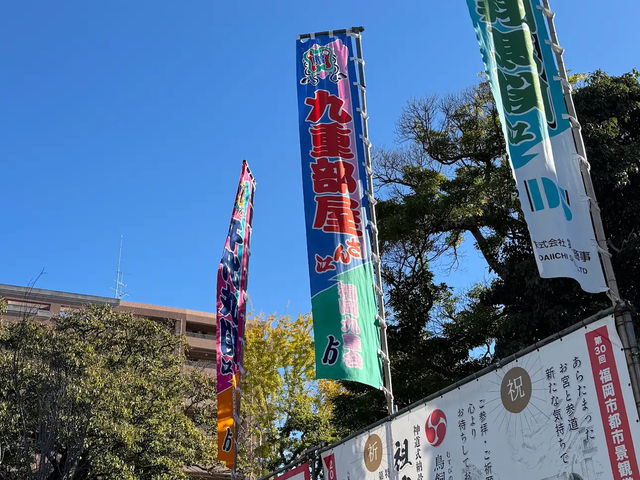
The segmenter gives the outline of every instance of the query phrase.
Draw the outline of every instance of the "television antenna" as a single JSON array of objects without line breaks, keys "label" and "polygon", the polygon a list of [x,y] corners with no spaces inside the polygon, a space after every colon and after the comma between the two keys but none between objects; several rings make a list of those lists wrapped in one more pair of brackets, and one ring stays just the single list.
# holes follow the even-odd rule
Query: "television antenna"
[{"label": "television antenna", "polygon": [[115,290],[115,298],[120,299],[129,294],[124,292],[124,289],[127,285],[123,281],[123,273],[121,270],[121,262],[123,243],[123,235],[121,235],[120,242],[118,261],[115,283],[114,292]]}]

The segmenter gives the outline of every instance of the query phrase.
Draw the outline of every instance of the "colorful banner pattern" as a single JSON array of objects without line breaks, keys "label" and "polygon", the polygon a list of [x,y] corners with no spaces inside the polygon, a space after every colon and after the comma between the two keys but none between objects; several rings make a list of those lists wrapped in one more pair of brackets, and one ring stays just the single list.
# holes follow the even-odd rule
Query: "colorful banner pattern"
[{"label": "colorful banner pattern", "polygon": [[242,368],[246,299],[251,228],[255,187],[255,182],[246,162],[243,162],[241,175],[229,230],[217,276],[217,323],[216,336],[217,366],[217,388],[218,458],[226,463],[228,468],[233,468],[235,463],[236,441],[235,417],[238,415],[240,406],[240,373]]},{"label": "colorful banner pattern", "polygon": [[609,316],[542,347],[441,396],[404,413],[323,453],[322,457],[325,477],[335,480],[506,480],[630,480],[640,478],[636,455],[640,434],[640,427],[621,342],[616,332],[614,317]]},{"label": "colorful banner pattern", "polygon": [[531,235],[533,250],[541,277],[567,277],[576,279],[585,291],[595,293],[607,290],[599,256],[586,193],[580,172],[580,159],[577,153],[558,72],[539,0],[467,0],[488,77],[499,113],[523,212]]},{"label": "colorful banner pattern", "polygon": [[296,53],[302,170],[315,344],[317,378],[346,379],[360,382],[379,388],[382,384],[382,365],[379,353],[380,339],[370,246],[369,209],[359,94],[353,57],[352,38],[345,33],[332,36],[320,36],[298,40]]}]

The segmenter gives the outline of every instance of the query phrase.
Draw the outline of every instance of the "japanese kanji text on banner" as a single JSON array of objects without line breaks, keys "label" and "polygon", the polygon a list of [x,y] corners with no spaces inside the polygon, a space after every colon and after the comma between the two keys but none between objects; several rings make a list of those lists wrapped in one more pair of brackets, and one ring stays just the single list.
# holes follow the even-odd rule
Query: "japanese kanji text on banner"
[{"label": "japanese kanji text on banner", "polygon": [[217,276],[217,318],[216,341],[217,359],[216,363],[217,373],[217,391],[218,411],[217,415],[218,433],[218,458],[226,463],[228,468],[233,468],[235,462],[236,438],[235,418],[239,412],[240,398],[240,374],[243,356],[243,344],[245,321],[245,302],[249,257],[249,252],[255,182],[246,162],[243,162],[241,175],[234,206],[230,226]]},{"label": "japanese kanji text on banner", "polygon": [[638,459],[640,429],[625,359],[613,316],[608,316],[482,376],[339,445],[321,454],[326,478],[373,480],[558,480],[639,480]]},{"label": "japanese kanji text on banner", "polygon": [[296,52],[302,170],[316,359],[317,378],[347,379],[378,387],[382,386],[382,367],[380,353],[380,338],[370,246],[370,227],[368,223],[368,201],[359,94],[355,69],[352,39],[348,34],[322,35],[297,40]]},{"label": "japanese kanji text on banner", "polygon": [[541,277],[568,277],[576,279],[585,291],[595,293],[607,290],[598,252],[596,238],[590,215],[589,199],[586,194],[580,171],[580,158],[577,152],[557,68],[546,25],[539,0],[467,0],[487,73],[499,113],[522,208],[530,233],[535,257]]}]

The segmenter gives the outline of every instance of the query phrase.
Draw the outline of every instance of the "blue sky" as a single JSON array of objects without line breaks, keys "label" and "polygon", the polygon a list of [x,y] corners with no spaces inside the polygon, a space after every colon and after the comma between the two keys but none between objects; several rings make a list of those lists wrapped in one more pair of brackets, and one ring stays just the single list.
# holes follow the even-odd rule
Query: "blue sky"
[{"label": "blue sky", "polygon": [[[36,287],[110,296],[114,282],[120,235],[125,235],[122,268],[130,301],[214,311],[215,275],[227,232],[242,159],[246,157],[258,181],[248,290],[255,311],[293,313],[310,311],[300,170],[295,73],[295,36],[300,33],[363,25],[371,140],[375,146],[393,147],[396,141],[395,124],[406,101],[426,95],[453,93],[476,82],[483,66],[464,0],[279,2],[163,1],[71,1],[5,2],[0,21],[0,153],[2,229],[0,233],[0,283],[25,285],[45,269]],[[638,66],[640,2],[632,0],[570,2],[555,0],[556,22],[569,70],[587,72],[600,68],[616,75]],[[441,278],[461,289],[486,276],[483,262],[470,253],[459,270],[441,272]]]}]

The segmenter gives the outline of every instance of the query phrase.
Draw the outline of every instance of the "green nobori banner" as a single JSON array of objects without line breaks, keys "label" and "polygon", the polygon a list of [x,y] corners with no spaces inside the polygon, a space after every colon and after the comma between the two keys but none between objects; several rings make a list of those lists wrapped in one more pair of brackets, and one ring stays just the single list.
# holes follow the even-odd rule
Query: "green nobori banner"
[{"label": "green nobori banner", "polygon": [[[370,319],[375,319],[377,312],[376,299],[372,288],[373,276],[372,266],[370,262],[336,276],[336,284],[312,297],[312,308],[314,319],[314,330],[316,361],[316,376],[320,378],[341,379],[356,381],[379,388],[382,384],[382,370],[381,359],[378,353],[380,346],[379,323],[374,320],[373,325]],[[316,318],[323,319],[339,319],[339,321],[315,321]]]},{"label": "green nobori banner", "polygon": [[577,152],[556,64],[540,0],[467,0],[469,9],[500,118],[523,212],[527,223],[540,276],[544,278],[567,277],[577,280],[585,291],[594,293],[607,291],[590,214],[589,199],[586,194],[580,170],[580,158]]},{"label": "green nobori banner", "polygon": [[378,388],[383,385],[379,327],[371,257],[371,228],[369,224],[369,205],[359,95],[354,58],[353,39],[348,33],[299,39],[296,43],[297,82],[303,190],[316,358],[316,377],[356,381]]}]

